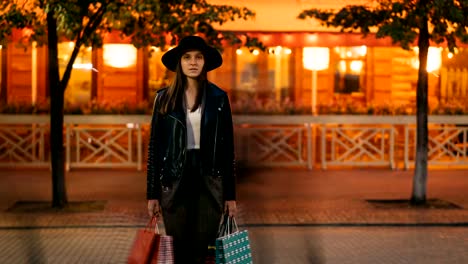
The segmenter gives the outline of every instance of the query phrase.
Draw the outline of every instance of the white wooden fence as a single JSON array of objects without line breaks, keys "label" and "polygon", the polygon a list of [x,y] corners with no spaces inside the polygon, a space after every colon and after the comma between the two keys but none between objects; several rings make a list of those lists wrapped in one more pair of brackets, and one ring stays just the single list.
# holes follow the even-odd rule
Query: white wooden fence
[{"label": "white wooden fence", "polygon": [[[392,169],[399,168],[411,168],[414,164],[416,135],[414,116],[369,116],[361,115],[299,116],[252,116],[234,116],[236,156],[240,163],[249,166],[302,166],[310,169],[348,166],[355,167],[384,166]],[[131,167],[141,170],[144,165],[146,157],[150,116],[140,115],[105,115],[73,116],[65,116],[64,134],[67,169],[80,168],[98,168]],[[0,167],[49,167],[49,117],[30,115],[0,115]],[[468,166],[468,116],[429,116],[429,166]]]}]

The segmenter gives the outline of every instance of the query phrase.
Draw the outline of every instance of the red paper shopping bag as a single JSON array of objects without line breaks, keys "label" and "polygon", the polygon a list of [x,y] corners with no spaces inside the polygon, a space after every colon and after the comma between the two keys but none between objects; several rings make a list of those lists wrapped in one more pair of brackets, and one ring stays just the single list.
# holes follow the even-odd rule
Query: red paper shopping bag
[{"label": "red paper shopping bag", "polygon": [[152,218],[146,227],[138,230],[133,244],[132,248],[128,257],[128,264],[147,264],[151,262],[152,257],[155,253],[154,251],[159,248],[159,239],[160,235],[153,227],[157,228],[157,222],[156,218]]}]

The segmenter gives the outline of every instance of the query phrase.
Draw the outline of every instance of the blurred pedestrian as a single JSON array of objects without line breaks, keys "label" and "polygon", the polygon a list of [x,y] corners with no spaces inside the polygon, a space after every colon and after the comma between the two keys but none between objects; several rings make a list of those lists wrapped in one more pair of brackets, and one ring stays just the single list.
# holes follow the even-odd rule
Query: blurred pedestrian
[{"label": "blurred pedestrian", "polygon": [[227,93],[207,80],[207,72],[222,66],[222,57],[216,49],[208,45],[200,36],[188,36],[180,40],[178,46],[166,52],[162,57],[163,64],[176,74],[171,85],[158,91],[154,103],[152,118],[147,167],[147,188],[148,212],[150,216],[158,216],[161,211],[167,234],[174,237],[175,262],[179,264],[205,263],[208,245],[215,241],[222,213],[226,212],[233,217],[236,213],[235,171],[232,115]]}]

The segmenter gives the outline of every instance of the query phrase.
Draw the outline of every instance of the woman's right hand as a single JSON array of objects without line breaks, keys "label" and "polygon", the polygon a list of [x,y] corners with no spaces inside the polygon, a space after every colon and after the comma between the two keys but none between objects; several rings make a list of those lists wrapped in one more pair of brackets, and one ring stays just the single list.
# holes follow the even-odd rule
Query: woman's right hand
[{"label": "woman's right hand", "polygon": [[159,200],[154,199],[152,200],[148,200],[148,212],[150,217],[154,217],[154,216],[158,217],[160,214],[160,209]]}]

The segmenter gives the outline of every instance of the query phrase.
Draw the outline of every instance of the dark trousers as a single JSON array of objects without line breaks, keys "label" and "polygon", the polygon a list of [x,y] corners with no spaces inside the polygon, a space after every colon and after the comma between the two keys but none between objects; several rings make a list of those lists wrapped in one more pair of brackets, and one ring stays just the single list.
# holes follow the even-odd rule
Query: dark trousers
[{"label": "dark trousers", "polygon": [[163,211],[164,222],[167,234],[173,236],[174,244],[175,264],[187,264],[204,263],[207,253],[208,245],[213,243],[216,238],[218,228],[221,216],[221,212],[210,192],[208,190],[200,172],[200,150],[189,150],[187,153],[187,162],[186,169],[174,199],[173,207],[167,210]]}]

